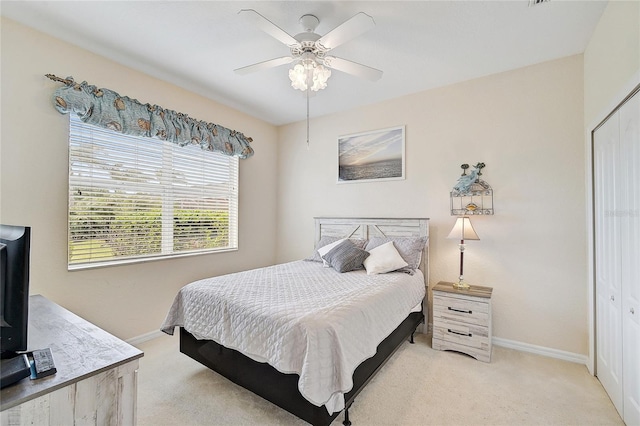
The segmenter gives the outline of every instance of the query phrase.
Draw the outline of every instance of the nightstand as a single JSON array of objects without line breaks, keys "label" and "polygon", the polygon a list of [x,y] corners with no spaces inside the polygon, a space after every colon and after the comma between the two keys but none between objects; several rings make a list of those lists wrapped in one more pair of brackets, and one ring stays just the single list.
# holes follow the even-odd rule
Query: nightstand
[{"label": "nightstand", "polygon": [[440,281],[433,289],[433,331],[432,348],[439,350],[452,350],[464,353],[484,362],[490,362],[492,349],[491,301],[492,287],[472,286],[468,289],[457,289],[453,287],[453,283]]}]

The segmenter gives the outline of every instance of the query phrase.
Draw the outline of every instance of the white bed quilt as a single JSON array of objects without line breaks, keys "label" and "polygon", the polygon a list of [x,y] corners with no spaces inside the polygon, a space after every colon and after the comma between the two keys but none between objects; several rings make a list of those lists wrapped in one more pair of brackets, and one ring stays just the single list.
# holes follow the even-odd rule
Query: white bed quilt
[{"label": "white bed quilt", "polygon": [[198,339],[213,340],[229,348],[235,349],[259,362],[267,362],[282,373],[297,373],[300,377],[298,384],[299,391],[310,402],[318,406],[325,405],[330,414],[344,409],[344,394],[352,389],[352,375],[358,365],[375,354],[377,345],[393,331],[424,298],[425,288],[423,275],[419,270],[412,276],[405,273],[392,273],[368,276],[364,270],[340,274],[331,268],[324,268],[320,262],[297,261],[288,263],[201,280],[185,286],[178,293],[161,328],[166,333],[173,334],[175,327],[183,327]]}]

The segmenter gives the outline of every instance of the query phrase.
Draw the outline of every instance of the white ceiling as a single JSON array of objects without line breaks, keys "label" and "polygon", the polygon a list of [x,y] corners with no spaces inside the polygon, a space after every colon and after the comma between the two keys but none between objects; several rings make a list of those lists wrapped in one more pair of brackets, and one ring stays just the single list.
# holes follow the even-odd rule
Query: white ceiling
[{"label": "white ceiling", "polygon": [[[302,31],[298,23],[300,16],[310,13],[321,19],[316,33],[323,35],[360,11],[366,12],[374,18],[377,27],[330,51],[333,55],[383,70],[385,75],[374,83],[334,70],[326,88],[310,99],[310,115],[315,117],[425,90],[583,52],[606,5],[606,1],[580,1],[554,0],[531,7],[528,0],[482,1],[104,1],[5,1],[0,2],[0,13],[4,16],[148,74],[182,87],[277,125],[303,120],[306,116],[306,100],[302,93],[289,87],[287,65],[243,76],[233,73],[235,68],[290,54],[287,47],[257,28],[237,13],[240,9],[253,8],[293,36]],[[78,80],[85,80],[100,87],[102,82],[91,80],[91,76],[73,75]]]}]

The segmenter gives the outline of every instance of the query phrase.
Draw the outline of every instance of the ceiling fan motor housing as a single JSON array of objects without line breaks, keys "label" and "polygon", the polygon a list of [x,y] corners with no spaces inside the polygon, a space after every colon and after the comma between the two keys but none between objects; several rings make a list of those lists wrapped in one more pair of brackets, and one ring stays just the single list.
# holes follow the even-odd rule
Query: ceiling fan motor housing
[{"label": "ceiling fan motor housing", "polygon": [[294,36],[300,46],[292,46],[290,49],[291,53],[294,58],[299,58],[305,56],[308,60],[311,53],[315,57],[317,62],[320,63],[317,59],[323,59],[328,50],[323,48],[321,45],[315,42],[322,37],[314,32],[319,23],[319,19],[315,15],[305,14],[298,20],[304,31]]}]

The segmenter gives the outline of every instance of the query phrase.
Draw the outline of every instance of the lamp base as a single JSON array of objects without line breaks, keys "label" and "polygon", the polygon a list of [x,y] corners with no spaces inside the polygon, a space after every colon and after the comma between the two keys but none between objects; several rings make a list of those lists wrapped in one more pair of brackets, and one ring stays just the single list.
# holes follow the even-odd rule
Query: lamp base
[{"label": "lamp base", "polygon": [[457,283],[453,283],[453,288],[461,290],[466,290],[470,288],[470,285],[465,282],[463,281],[465,280],[460,279]]}]

